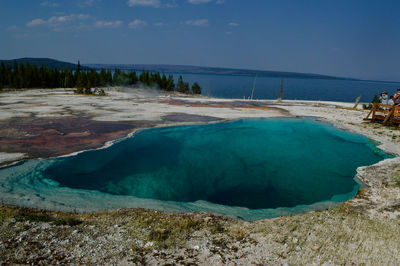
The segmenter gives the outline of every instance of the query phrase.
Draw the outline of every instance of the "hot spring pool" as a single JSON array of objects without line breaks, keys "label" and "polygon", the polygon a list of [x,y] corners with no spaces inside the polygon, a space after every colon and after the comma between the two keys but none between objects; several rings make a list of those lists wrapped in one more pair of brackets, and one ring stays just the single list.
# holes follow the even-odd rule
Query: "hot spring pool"
[{"label": "hot spring pool", "polygon": [[134,136],[118,142],[108,148],[83,152],[73,156],[48,159],[29,160],[18,165],[0,169],[0,198],[6,203],[54,209],[90,211],[126,207],[142,207],[170,211],[209,211],[250,220],[265,218],[323,208],[353,198],[361,185],[354,179],[357,167],[377,163],[385,156],[365,137],[340,130],[330,125],[309,119],[256,119],[203,125],[157,128],[138,131]]}]

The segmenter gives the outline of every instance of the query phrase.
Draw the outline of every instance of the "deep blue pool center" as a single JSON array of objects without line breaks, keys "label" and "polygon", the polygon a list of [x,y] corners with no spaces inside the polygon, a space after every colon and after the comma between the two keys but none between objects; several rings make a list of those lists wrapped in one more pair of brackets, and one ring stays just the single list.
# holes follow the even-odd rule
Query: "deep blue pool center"
[{"label": "deep blue pool center", "polygon": [[357,167],[376,163],[385,156],[365,137],[340,130],[328,124],[308,119],[256,119],[201,125],[181,126],[150,129],[139,131],[132,137],[119,142],[106,149],[87,151],[71,157],[59,158],[42,171],[42,178],[56,181],[60,187],[98,191],[114,195],[128,195],[143,199],[153,199],[172,202],[179,204],[203,201],[216,205],[243,207],[250,210],[262,210],[283,207],[292,208],[326,201],[337,202],[348,200],[357,193],[359,185],[354,179]]}]

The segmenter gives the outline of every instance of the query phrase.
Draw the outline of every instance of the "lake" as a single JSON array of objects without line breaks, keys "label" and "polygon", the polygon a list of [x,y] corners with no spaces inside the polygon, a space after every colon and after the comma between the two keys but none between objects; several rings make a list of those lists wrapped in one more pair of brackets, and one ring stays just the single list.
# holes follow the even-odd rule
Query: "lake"
[{"label": "lake", "polygon": [[[393,95],[398,87],[400,87],[400,83],[390,82],[358,81],[352,80],[321,79],[311,78],[290,78],[288,77],[283,80],[284,86],[284,99],[298,100],[335,101],[354,102],[358,96],[362,95],[361,102],[371,102],[374,96],[379,94],[384,90],[388,91],[389,95]],[[255,80],[255,76],[199,74],[194,74],[182,73],[183,78],[191,84],[197,81],[203,89],[202,95],[224,98],[240,98],[249,97]],[[281,77],[257,77],[254,95],[254,99],[277,99],[279,96],[281,81]],[[181,74],[175,73],[173,78],[176,78]]]},{"label": "lake", "polygon": [[284,77],[283,83],[284,87],[284,99],[299,100],[332,101],[355,102],[356,98],[362,95],[361,102],[371,102],[374,96],[379,94],[384,90],[388,91],[388,95],[393,95],[400,86],[400,82],[370,81],[351,79],[347,79],[311,74],[269,71],[246,70],[188,66],[158,65],[123,65],[94,64],[86,66],[98,69],[104,68],[107,69],[120,69],[124,71],[135,71],[139,74],[144,70],[151,72],[159,72],[167,75],[172,74],[176,82],[181,74],[184,80],[192,85],[194,82],[198,82],[202,88],[202,94],[206,96],[210,96],[222,98],[237,98],[241,99],[250,97],[254,81],[256,80],[254,95],[254,99],[278,99],[281,85],[281,77]]}]

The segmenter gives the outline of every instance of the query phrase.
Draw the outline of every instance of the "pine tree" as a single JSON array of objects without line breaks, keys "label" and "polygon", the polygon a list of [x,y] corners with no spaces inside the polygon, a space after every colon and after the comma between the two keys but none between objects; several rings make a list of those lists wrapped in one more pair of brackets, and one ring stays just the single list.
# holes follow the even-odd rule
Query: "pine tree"
[{"label": "pine tree", "polygon": [[86,85],[85,87],[84,94],[92,94],[92,92],[91,87],[92,87],[90,79],[87,79]]},{"label": "pine tree", "polygon": [[3,62],[2,62],[0,66],[0,89],[4,88],[6,85],[6,79],[7,75],[5,66]]},{"label": "pine tree", "polygon": [[178,92],[183,93],[189,93],[190,91],[189,87],[189,83],[184,82],[182,76],[180,76],[178,80],[178,84],[177,86]]},{"label": "pine tree", "polygon": [[27,63],[25,68],[25,72],[23,74],[23,87],[27,88],[31,88],[32,86],[32,69],[30,64],[28,63]]},{"label": "pine tree", "polygon": [[106,84],[106,73],[105,69],[101,69],[99,76],[99,86],[105,86]]},{"label": "pine tree", "polygon": [[145,72],[145,85],[149,85],[150,86],[152,82],[150,76],[149,72]]},{"label": "pine tree", "polygon": [[113,83],[113,79],[111,70],[107,70],[106,73],[106,84],[104,85],[111,85]]},{"label": "pine tree", "polygon": [[114,71],[113,80],[113,85],[121,85],[121,71],[119,69],[115,69]]},{"label": "pine tree", "polygon": [[150,86],[152,84],[151,75],[147,72],[143,71],[141,74],[139,79],[142,84],[145,85]]},{"label": "pine tree", "polygon": [[88,75],[88,79],[90,82],[92,86],[98,86],[99,84],[99,79],[98,75],[99,76],[96,70],[95,69],[91,69]]},{"label": "pine tree", "polygon": [[192,86],[192,90],[193,94],[201,94],[202,90],[198,83],[196,81]]},{"label": "pine tree", "polygon": [[6,68],[6,74],[7,72],[6,79],[6,84],[9,86],[7,87],[12,87],[12,85],[13,73],[12,68],[10,64],[8,64]]},{"label": "pine tree", "polygon": [[77,75],[76,87],[77,89],[76,88],[76,93],[81,94],[83,93],[83,89],[85,84],[86,86],[83,73],[81,73]]},{"label": "pine tree", "polygon": [[18,64],[16,60],[14,60],[13,69],[13,71],[11,77],[12,77],[10,86],[13,88],[20,88],[19,79],[19,69]]},{"label": "pine tree", "polygon": [[65,76],[65,87],[67,88],[71,88],[75,87],[72,71],[66,71]]},{"label": "pine tree", "polygon": [[159,86],[157,87],[161,88],[161,77],[159,72],[157,72],[154,76],[153,82],[154,82]]},{"label": "pine tree", "polygon": [[81,67],[79,59],[78,58],[78,62],[76,72],[77,73],[79,74],[81,71]]},{"label": "pine tree", "polygon": [[134,85],[138,82],[138,78],[136,72],[134,71],[128,74],[129,78],[129,85]]},{"label": "pine tree", "polygon": [[181,75],[180,75],[178,79],[177,85],[178,91],[181,86],[182,88],[183,83],[183,79]]},{"label": "pine tree", "polygon": [[165,90],[167,89],[168,82],[166,77],[165,74],[163,74],[161,80],[160,79],[160,83],[159,85],[160,89]]},{"label": "pine tree", "polygon": [[174,80],[172,75],[169,75],[168,80],[167,79],[166,91],[174,91],[175,87]]}]

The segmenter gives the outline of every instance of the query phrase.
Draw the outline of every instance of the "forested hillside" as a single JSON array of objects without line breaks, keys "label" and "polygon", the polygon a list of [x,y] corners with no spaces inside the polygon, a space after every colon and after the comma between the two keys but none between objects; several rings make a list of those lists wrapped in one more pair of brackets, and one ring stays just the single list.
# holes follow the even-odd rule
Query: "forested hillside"
[{"label": "forested hillside", "polygon": [[[6,65],[10,64],[13,65],[15,60],[18,64],[22,64],[21,63],[25,65],[30,64],[31,66],[35,66],[39,67],[44,66],[47,68],[54,69],[75,70],[76,70],[77,66],[77,64],[70,63],[48,58],[18,58],[20,59],[6,60],[0,60],[0,63],[4,63]],[[89,67],[82,67],[85,69],[89,69]]]},{"label": "forested hillside", "polygon": [[75,70],[49,68],[45,66],[40,66],[15,62],[14,60],[13,64],[4,64],[4,61],[0,65],[0,88],[9,88],[13,89],[28,88],[76,88],[76,93],[92,94],[92,87],[119,86],[132,86],[138,84],[149,87],[153,87],[167,91],[172,91],[176,90],[183,93],[190,93],[201,94],[201,87],[195,82],[192,87],[192,91],[190,90],[189,83],[184,82],[180,75],[177,85],[175,87],[174,79],[172,75],[167,76],[164,74],[157,73],[143,72],[138,76],[135,71],[122,71],[117,69],[113,71],[104,69],[99,70],[91,69],[82,69],[79,61]]}]

